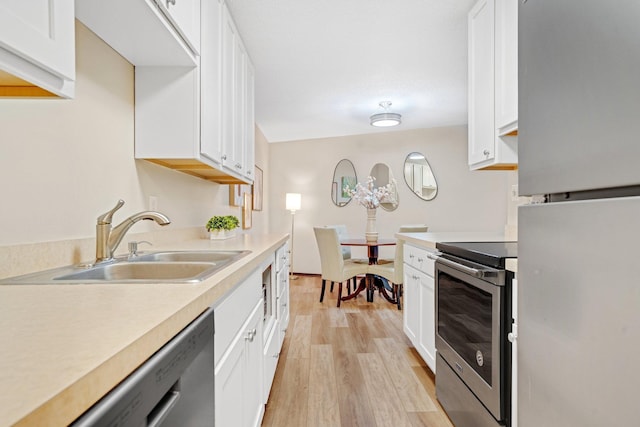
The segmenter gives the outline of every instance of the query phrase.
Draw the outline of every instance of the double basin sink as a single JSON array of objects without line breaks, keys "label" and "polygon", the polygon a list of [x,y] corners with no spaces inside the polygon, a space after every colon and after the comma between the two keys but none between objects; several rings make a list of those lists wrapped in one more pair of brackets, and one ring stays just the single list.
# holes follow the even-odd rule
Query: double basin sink
[{"label": "double basin sink", "polygon": [[114,259],[103,263],[74,265],[0,280],[0,284],[45,284],[102,283],[160,283],[164,282],[197,283],[209,277],[221,269],[247,255],[251,251],[161,251]]}]

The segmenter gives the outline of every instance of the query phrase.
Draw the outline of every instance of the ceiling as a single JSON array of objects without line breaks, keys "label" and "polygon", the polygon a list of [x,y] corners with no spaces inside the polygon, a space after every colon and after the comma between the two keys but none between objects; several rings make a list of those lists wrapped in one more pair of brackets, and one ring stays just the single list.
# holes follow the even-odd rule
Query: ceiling
[{"label": "ceiling", "polygon": [[[256,122],[269,142],[276,142],[466,124],[467,120],[467,13],[476,0],[226,0],[255,68]],[[378,105],[382,101],[392,101],[389,111],[402,114],[403,124],[393,128],[376,128],[369,125],[369,115],[385,111]]]}]

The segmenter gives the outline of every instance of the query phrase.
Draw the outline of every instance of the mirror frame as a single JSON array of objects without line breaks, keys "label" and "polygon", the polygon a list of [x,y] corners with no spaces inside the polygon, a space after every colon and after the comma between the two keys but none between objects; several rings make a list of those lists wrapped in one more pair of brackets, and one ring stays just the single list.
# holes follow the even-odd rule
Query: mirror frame
[{"label": "mirror frame", "polygon": [[[433,171],[425,155],[419,152],[410,152],[406,157],[403,166],[403,174],[406,185],[409,187],[411,193],[422,200],[427,201],[434,200],[438,193],[438,185],[437,180]],[[422,166],[427,166],[435,184],[433,195],[429,197],[426,197],[417,193],[414,189],[413,185],[410,184],[410,176],[408,180],[407,165],[410,164],[422,164]],[[413,155],[418,155],[422,157],[422,160],[425,164],[414,162],[407,162]],[[421,179],[424,179],[424,175],[422,175]]]},{"label": "mirror frame", "polygon": [[[396,202],[395,205],[388,203],[380,203],[380,207],[386,211],[393,211],[397,209],[399,205],[399,195],[397,186],[397,182],[395,179],[390,166],[385,163],[378,162],[372,167],[369,175],[375,178],[374,185],[375,188],[381,187],[386,185],[390,183],[392,184],[393,190]],[[380,165],[386,167],[388,174],[388,178],[387,182],[379,185],[379,177],[374,174],[374,170]]]},{"label": "mirror frame", "polygon": [[[342,207],[346,206],[351,202],[352,198],[350,195],[348,199],[342,195],[343,202],[339,202],[338,198],[340,194],[345,194],[342,191],[344,185],[349,184],[351,188],[355,187],[356,183],[358,182],[355,167],[352,162],[348,159],[341,159],[336,165],[334,169],[331,192],[331,199],[334,205],[338,207]],[[338,170],[340,166],[343,162],[347,162],[353,172],[353,182],[344,182],[344,179],[351,177],[348,175],[340,175],[340,177],[337,176]],[[338,184],[340,184],[340,192],[338,192]],[[340,178],[340,183],[338,183],[337,178]]]}]

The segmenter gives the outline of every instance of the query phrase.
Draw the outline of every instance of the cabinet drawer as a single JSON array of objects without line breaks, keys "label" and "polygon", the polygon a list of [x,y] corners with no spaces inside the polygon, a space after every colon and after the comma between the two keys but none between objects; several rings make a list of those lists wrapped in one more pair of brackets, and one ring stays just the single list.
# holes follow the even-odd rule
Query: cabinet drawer
[{"label": "cabinet drawer", "polygon": [[433,252],[423,248],[419,248],[411,245],[405,244],[404,249],[404,262],[409,265],[431,276],[434,274],[435,260],[429,257]]},{"label": "cabinet drawer", "polygon": [[214,338],[215,342],[215,362],[217,363],[251,313],[258,301],[262,299],[261,288],[261,276],[259,271],[255,270],[244,281],[231,291],[229,295],[224,298],[224,300],[214,307],[214,312],[216,329]]},{"label": "cabinet drawer", "polygon": [[283,267],[287,265],[289,261],[289,247],[288,243],[286,243],[280,247],[276,252],[276,271],[280,271]]},{"label": "cabinet drawer", "polygon": [[270,391],[279,359],[280,351],[280,338],[279,325],[276,325],[269,336],[264,348],[264,373],[263,402],[266,403],[268,399]]}]

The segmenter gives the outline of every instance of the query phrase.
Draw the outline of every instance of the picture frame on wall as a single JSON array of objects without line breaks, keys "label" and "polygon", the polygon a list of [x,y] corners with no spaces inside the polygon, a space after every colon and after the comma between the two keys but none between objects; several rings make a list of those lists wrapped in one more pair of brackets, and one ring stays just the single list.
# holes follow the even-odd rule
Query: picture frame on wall
[{"label": "picture frame on wall", "polygon": [[242,229],[250,229],[252,226],[252,204],[253,198],[251,193],[244,193],[243,196],[242,219],[243,219],[242,224]]},{"label": "picture frame on wall", "polygon": [[229,184],[229,206],[235,206],[240,207],[244,205],[244,194],[247,193],[251,194],[252,192],[251,185],[245,184]]},{"label": "picture frame on wall", "polygon": [[255,169],[255,174],[254,183],[252,187],[253,199],[253,210],[258,211],[262,211],[263,207],[263,171],[256,164]]}]

